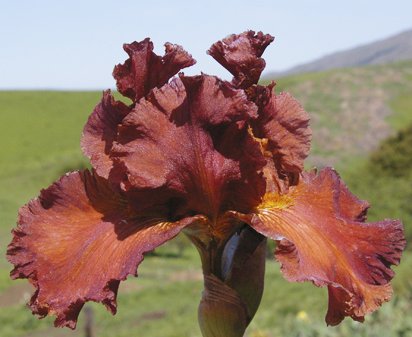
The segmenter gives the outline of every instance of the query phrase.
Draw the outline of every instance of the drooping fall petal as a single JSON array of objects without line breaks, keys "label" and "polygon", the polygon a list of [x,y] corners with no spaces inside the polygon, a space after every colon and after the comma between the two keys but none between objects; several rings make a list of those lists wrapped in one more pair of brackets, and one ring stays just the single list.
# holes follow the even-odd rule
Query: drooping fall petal
[{"label": "drooping fall petal", "polygon": [[95,107],[84,128],[81,141],[81,145],[83,152],[90,160],[98,175],[107,179],[113,166],[113,163],[109,156],[113,142],[116,138],[118,125],[122,120],[131,110],[131,109],[123,103],[114,99],[109,90],[108,90],[103,93],[102,101]]},{"label": "drooping fall petal", "polygon": [[163,57],[156,55],[153,51],[153,43],[147,38],[140,42],[134,42],[130,44],[124,44],[123,48],[128,53],[129,57],[124,64],[119,64],[114,68],[113,75],[117,82],[117,88],[120,93],[129,98],[135,103],[141,98],[148,94],[151,89],[156,87],[160,87],[166,83],[172,77],[182,69],[195,64],[195,61],[181,46],[168,43],[165,44],[165,54]]},{"label": "drooping fall petal", "polygon": [[8,260],[16,266],[12,273],[12,278],[28,278],[36,290],[30,301],[30,306],[33,312],[41,317],[51,314],[56,316],[55,325],[74,328],[80,311],[86,301],[102,302],[114,314],[116,310],[116,297],[119,283],[131,274],[136,274],[137,267],[143,259],[143,254],[153,249],[178,234],[181,229],[197,220],[197,218],[188,218],[173,223],[164,218],[158,209],[156,213],[136,214],[123,197],[111,189],[107,181],[87,171],[68,174],[42,192],[39,198],[33,200],[20,210],[18,228],[13,232],[14,238],[8,249]]},{"label": "drooping fall petal", "polygon": [[[386,220],[375,223],[363,223],[366,205],[352,196],[333,169],[324,169],[317,175],[313,173],[304,174],[299,184],[291,189],[287,195],[267,195],[257,213],[239,218],[249,222],[255,230],[277,241],[278,245],[275,255],[282,265],[282,272],[289,281],[310,281],[319,286],[328,286],[330,295],[328,312],[326,318],[328,324],[337,325],[346,315],[361,321],[366,314],[372,312],[391,297],[392,291],[389,281],[394,274],[389,265],[399,264],[401,253],[405,246],[402,223],[396,220]],[[352,205],[354,211],[350,210]]]},{"label": "drooping fall petal", "polygon": [[124,170],[122,185],[125,190],[130,191],[134,189],[156,189],[163,188],[174,193],[176,197],[184,203],[176,207],[176,212],[185,209],[208,216],[213,219],[230,206],[237,210],[250,209],[258,204],[265,189],[265,181],[260,171],[265,162],[258,143],[248,132],[247,121],[256,115],[256,106],[248,101],[243,91],[235,89],[228,84],[214,77],[203,75],[195,77],[182,77],[173,81],[159,89],[154,89],[147,99],[142,99],[124,120],[119,128],[119,134],[111,155],[119,164],[119,171]]},{"label": "drooping fall petal", "polygon": [[367,211],[369,207],[369,203],[367,201],[358,199],[353,193],[351,193],[343,181],[339,179],[339,188],[336,189],[340,192],[336,196],[337,203],[339,208],[339,212],[343,217],[348,218],[352,220],[358,221],[365,222],[367,217]]},{"label": "drooping fall petal", "polygon": [[130,58],[115,67],[113,72],[119,92],[133,101],[129,106],[117,101],[107,90],[85,125],[82,141],[83,152],[90,158],[94,170],[67,174],[20,210],[18,226],[8,250],[8,258],[14,265],[13,278],[28,278],[36,290],[30,301],[31,310],[40,316],[57,315],[55,325],[74,328],[79,312],[86,301],[100,301],[115,314],[118,285],[130,274],[135,274],[144,254],[184,231],[200,252],[206,287],[199,307],[199,322],[204,336],[241,337],[258,308],[263,290],[266,236],[277,241],[276,258],[281,262],[284,275],[291,281],[310,281],[319,286],[328,286],[329,295],[328,324],[336,325],[347,315],[360,322],[365,314],[374,310],[391,296],[392,264],[397,264],[405,245],[402,224],[394,219],[366,224],[367,202],[359,200],[351,193],[333,170],[327,168],[319,173],[303,173],[303,161],[308,155],[311,135],[308,116],[298,102],[288,93],[274,95],[273,86],[256,85],[265,66],[262,53],[273,40],[272,36],[249,31],[238,35],[232,35],[212,45],[208,53],[234,75],[231,83],[206,75],[170,79],[182,69],[195,63],[192,57],[179,46],[167,43],[164,57],[157,56],[149,39],[123,45]]},{"label": "drooping fall petal", "polygon": [[268,34],[265,35],[261,32],[256,33],[253,31],[247,31],[238,35],[233,34],[224,39],[213,44],[207,52],[234,76],[233,83],[236,87],[245,89],[252,85],[257,83],[266,64],[264,60],[261,56],[266,48],[274,39],[273,37]]}]

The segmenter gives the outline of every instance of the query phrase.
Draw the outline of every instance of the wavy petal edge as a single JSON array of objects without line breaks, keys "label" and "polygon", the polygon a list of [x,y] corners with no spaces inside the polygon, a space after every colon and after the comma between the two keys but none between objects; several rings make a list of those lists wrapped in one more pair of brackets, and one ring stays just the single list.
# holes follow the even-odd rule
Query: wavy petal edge
[{"label": "wavy petal edge", "polygon": [[173,223],[159,216],[155,217],[149,214],[135,218],[120,195],[112,190],[107,181],[88,171],[69,173],[40,193],[39,198],[34,199],[20,209],[18,228],[13,231],[13,240],[8,247],[7,258],[15,267],[11,274],[12,278],[27,278],[36,289],[29,303],[32,312],[42,318],[48,315],[56,315],[55,326],[75,328],[79,313],[86,301],[102,302],[112,314],[116,314],[116,300],[119,283],[131,275],[137,276],[137,267],[143,260],[144,254],[176,236],[183,228],[196,221],[202,221],[201,217],[192,217]]},{"label": "wavy petal edge", "polygon": [[[310,281],[317,286],[329,286],[329,308],[325,319],[328,325],[337,325],[347,316],[361,322],[365,315],[376,310],[382,303],[390,299],[392,292],[389,282],[394,275],[389,265],[397,265],[400,261],[401,254],[406,244],[404,237],[402,223],[398,220],[386,220],[374,223],[365,223],[363,214],[367,205],[352,195],[340,179],[339,175],[333,169],[325,168],[318,173],[312,172],[303,174],[299,184],[290,189],[289,193],[284,195],[274,195],[264,198],[264,202],[254,214],[233,214],[238,218],[248,223],[258,232],[276,241],[278,245],[274,255],[281,264],[281,269],[286,279],[297,282]],[[351,203],[357,211],[349,212],[347,207],[342,206],[343,201]]]}]

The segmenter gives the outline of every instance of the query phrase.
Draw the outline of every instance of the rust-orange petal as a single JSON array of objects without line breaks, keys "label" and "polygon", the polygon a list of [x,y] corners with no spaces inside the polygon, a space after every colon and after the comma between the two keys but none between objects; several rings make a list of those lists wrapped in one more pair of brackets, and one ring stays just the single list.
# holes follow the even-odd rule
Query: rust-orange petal
[{"label": "rust-orange petal", "polygon": [[181,46],[168,43],[165,44],[165,54],[163,57],[156,55],[153,51],[153,43],[147,38],[140,42],[134,42],[130,44],[124,44],[123,48],[128,53],[129,57],[124,64],[119,64],[114,68],[113,75],[117,83],[117,88],[120,93],[129,98],[135,103],[142,97],[143,97],[153,88],[163,86],[172,77],[182,69],[195,64],[195,60]]},{"label": "rust-orange petal", "polygon": [[176,207],[176,213],[185,210],[206,215],[214,219],[226,209],[249,210],[258,204],[265,190],[265,181],[260,171],[265,163],[259,144],[249,132],[247,121],[256,116],[256,106],[248,100],[243,91],[235,89],[229,84],[211,76],[179,77],[160,89],[154,89],[147,99],[142,99],[120,125],[118,138],[111,155],[119,165],[118,172],[124,171],[122,186],[125,191],[155,189],[165,189],[174,194],[179,203]]},{"label": "rust-orange petal", "polygon": [[254,132],[256,137],[269,139],[267,149],[272,153],[275,165],[279,174],[298,173],[302,171],[304,159],[308,156],[310,149],[311,136],[312,134],[309,125],[309,116],[297,100],[288,93],[284,92],[276,95],[272,92],[273,85],[269,85],[268,87],[258,86],[254,88],[256,97],[255,101],[259,109],[259,118],[252,123]]},{"label": "rust-orange petal", "polygon": [[257,83],[261,74],[265,67],[265,61],[261,57],[266,48],[274,39],[271,35],[260,32],[256,33],[253,31],[247,31],[238,35],[233,34],[220,41],[219,41],[212,45],[208,51],[208,53],[234,76],[233,83],[236,87],[245,89],[252,85]]},{"label": "rust-orange petal", "polygon": [[367,217],[367,211],[369,207],[369,203],[367,201],[358,199],[354,194],[350,192],[348,188],[341,179],[340,182],[339,188],[336,189],[340,192],[335,195],[337,204],[339,208],[339,212],[343,217],[348,218],[353,220],[365,222]]},{"label": "rust-orange petal", "polygon": [[[165,44],[165,54],[162,58],[153,52],[153,44],[148,38],[142,41],[124,45],[124,50],[129,54],[129,58],[122,64],[117,65],[112,73],[116,80],[118,91],[133,101],[132,107],[141,98],[148,94],[153,88],[162,86],[174,75],[184,68],[193,65],[195,61],[182,47],[168,43]],[[92,165],[100,176],[108,179],[113,163],[109,156],[110,151],[117,134],[117,127],[125,116],[130,112],[131,108],[121,102],[114,99],[109,90],[103,92],[103,97],[90,116],[84,128],[81,143],[82,149],[85,155],[90,158]]]},{"label": "rust-orange petal", "polygon": [[95,169],[98,175],[107,179],[112,168],[113,164],[109,156],[113,142],[116,138],[118,125],[122,120],[131,110],[130,108],[120,101],[116,101],[109,90],[108,90],[103,93],[102,101],[95,107],[84,128],[81,142],[81,146],[84,154],[89,157],[92,165]]},{"label": "rust-orange petal", "polygon": [[283,275],[290,281],[310,281],[319,286],[329,286],[329,307],[326,320],[329,325],[339,324],[346,315],[361,322],[366,314],[375,310],[384,302],[390,299],[392,292],[389,282],[394,274],[390,266],[399,263],[402,250],[406,246],[401,222],[397,220],[386,220],[374,223],[363,223],[366,203],[357,200],[347,189],[334,170],[327,168],[318,173],[304,173],[298,185],[290,188],[290,194],[266,196],[261,208],[254,214],[239,217],[250,224],[253,228],[264,235],[277,241],[278,245],[275,255],[282,266]]},{"label": "rust-orange petal", "polygon": [[143,254],[153,249],[178,234],[181,229],[197,220],[197,218],[187,218],[175,223],[168,222],[159,212],[155,217],[148,212],[136,216],[122,196],[111,189],[106,181],[87,171],[67,174],[47,189],[42,191],[40,197],[33,200],[19,210],[19,227],[13,231],[14,237],[8,248],[8,260],[16,266],[11,274],[13,278],[28,278],[36,290],[29,303],[33,312],[41,317],[48,315],[56,315],[55,325],[74,328],[80,311],[86,301],[102,302],[114,314],[116,310],[116,297],[119,283],[130,274],[136,274],[137,267],[143,259]]}]

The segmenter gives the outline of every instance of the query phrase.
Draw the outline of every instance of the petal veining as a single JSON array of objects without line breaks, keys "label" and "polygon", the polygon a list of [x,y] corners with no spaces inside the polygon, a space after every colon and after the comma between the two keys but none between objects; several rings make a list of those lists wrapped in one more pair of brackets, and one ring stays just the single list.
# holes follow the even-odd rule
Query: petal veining
[{"label": "petal veining", "polygon": [[[390,299],[392,292],[389,282],[394,274],[389,265],[399,264],[401,253],[405,246],[402,223],[397,220],[386,220],[374,223],[365,223],[363,213],[366,205],[352,196],[333,169],[324,169],[317,175],[313,173],[304,174],[298,185],[291,188],[289,194],[275,198],[265,198],[264,203],[254,215],[244,216],[243,220],[248,221],[255,230],[277,241],[278,245],[275,255],[282,265],[282,272],[289,281],[310,281],[319,286],[329,286],[329,308],[326,318],[327,324],[336,325],[347,315],[361,322],[366,314],[375,310],[384,302]],[[348,211],[351,204],[356,211]]]},{"label": "petal veining", "polygon": [[130,108],[120,101],[116,101],[110,92],[110,90],[108,90],[103,93],[102,101],[97,105],[92,113],[89,117],[84,129],[81,141],[81,145],[83,152],[90,160],[97,173],[102,177],[108,178],[113,165],[113,163],[109,156],[113,142],[116,138],[118,125],[122,120],[131,110]]},{"label": "petal veining", "polygon": [[309,116],[297,100],[288,93],[284,92],[276,95],[272,92],[273,84],[267,87],[257,86],[253,88],[255,90],[249,90],[255,102],[259,108],[259,118],[252,122],[254,134],[260,138],[266,138],[268,142],[266,149],[272,154],[278,174],[286,176],[291,173],[300,173],[303,169],[303,161],[308,155],[310,150],[311,132],[309,125]]},{"label": "petal veining", "polygon": [[16,266],[12,273],[12,278],[28,278],[36,290],[29,303],[32,311],[41,317],[51,314],[56,316],[55,325],[74,328],[80,311],[86,301],[102,302],[114,314],[116,310],[116,297],[119,283],[131,274],[136,274],[137,267],[143,259],[144,254],[177,235],[182,228],[194,222],[198,218],[186,218],[179,222],[170,222],[160,213],[156,214],[150,213],[136,215],[122,196],[112,190],[106,180],[100,178],[87,171],[68,174],[42,192],[40,196],[21,208],[19,215],[19,227],[13,231],[14,238],[8,249],[8,260]]},{"label": "petal veining", "polygon": [[[147,95],[153,88],[162,86],[173,76],[179,72],[183,68],[193,65],[195,61],[182,47],[168,43],[165,44],[165,54],[162,58],[153,52],[153,44],[148,38],[142,41],[124,45],[124,50],[129,54],[129,58],[122,64],[117,65],[112,74],[116,78],[118,91],[133,101],[132,107],[141,98]],[[103,92],[103,97],[90,116],[84,128],[81,144],[84,154],[89,157],[93,166],[98,174],[107,179],[114,164],[108,155],[111,149],[112,144],[117,135],[117,126],[130,111],[132,109],[121,102],[114,99],[109,90]]]},{"label": "petal veining", "polygon": [[235,89],[229,84],[211,76],[202,75],[195,77],[184,77],[175,80],[159,89],[154,89],[147,99],[143,99],[124,120],[119,128],[118,140],[113,149],[112,155],[120,164],[125,173],[122,183],[124,190],[165,188],[184,200],[186,209],[209,216],[212,220],[231,205],[238,210],[256,206],[264,192],[265,182],[260,170],[265,163],[259,145],[248,132],[247,120],[256,116],[256,106],[247,99],[243,91]]}]

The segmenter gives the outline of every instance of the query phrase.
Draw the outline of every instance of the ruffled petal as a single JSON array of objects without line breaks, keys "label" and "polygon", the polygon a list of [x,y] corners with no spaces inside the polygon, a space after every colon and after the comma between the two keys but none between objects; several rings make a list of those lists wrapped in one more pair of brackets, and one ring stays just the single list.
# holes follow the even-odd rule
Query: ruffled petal
[{"label": "ruffled petal", "polygon": [[343,181],[339,179],[339,184],[338,193],[336,196],[337,200],[337,204],[339,208],[339,212],[343,217],[348,218],[352,220],[358,221],[365,222],[367,217],[367,212],[370,206],[367,201],[358,199],[353,193],[351,193]]},{"label": "ruffled petal", "polygon": [[266,64],[264,60],[261,56],[266,48],[275,38],[268,34],[265,35],[261,32],[256,33],[253,31],[247,31],[238,35],[233,34],[220,41],[219,41],[212,45],[208,51],[208,53],[234,76],[233,83],[236,87],[245,89],[252,85],[257,83]]},{"label": "ruffled petal", "polygon": [[120,101],[116,101],[109,90],[108,90],[103,93],[102,101],[95,107],[84,128],[81,141],[81,145],[83,152],[90,160],[98,175],[107,179],[113,166],[113,163],[109,156],[113,142],[116,138],[117,130],[118,125],[122,120],[132,109],[127,106]]},{"label": "ruffled petal", "polygon": [[172,77],[182,69],[195,64],[195,61],[181,46],[168,43],[165,44],[165,54],[162,58],[153,52],[153,43],[147,38],[140,42],[134,42],[130,44],[124,44],[123,48],[129,56],[125,63],[117,65],[114,69],[113,75],[116,80],[118,91],[136,103],[140,98],[145,96],[153,88],[163,86]]},{"label": "ruffled petal", "polygon": [[401,222],[397,220],[386,220],[374,223],[362,222],[366,204],[356,199],[347,189],[335,171],[328,168],[323,170],[317,175],[313,173],[304,174],[299,184],[290,190],[288,195],[268,195],[256,214],[240,217],[260,233],[277,241],[278,245],[275,254],[277,259],[282,265],[282,272],[289,281],[311,281],[318,286],[329,286],[329,307],[326,319],[327,323],[333,325],[340,323],[345,316],[351,316],[354,320],[362,321],[365,315],[375,310],[384,302],[390,299],[392,292],[389,282],[394,275],[389,266],[399,263],[402,250],[406,246]]},{"label": "ruffled petal", "polygon": [[28,278],[36,290],[29,303],[31,310],[42,318],[49,314],[57,316],[54,325],[75,328],[78,315],[86,300],[101,302],[114,314],[116,310],[116,297],[119,283],[130,274],[136,274],[137,267],[143,259],[143,254],[151,250],[177,235],[183,227],[194,222],[197,218],[187,218],[178,222],[170,222],[160,214],[149,213],[137,215],[120,194],[113,191],[105,180],[86,171],[68,174],[42,192],[39,198],[33,200],[20,210],[18,228],[13,231],[14,238],[8,249],[8,260],[16,266],[11,274],[13,278]]},{"label": "ruffled petal", "polygon": [[249,97],[256,103],[259,108],[259,118],[252,123],[255,136],[259,138],[264,138],[268,140],[266,149],[272,154],[275,164],[279,174],[287,175],[291,173],[300,173],[303,169],[303,162],[310,152],[311,131],[309,127],[309,116],[297,100],[288,93],[284,92],[277,95],[272,92],[273,84],[267,87],[257,86],[248,91]]},{"label": "ruffled petal", "polygon": [[[157,56],[153,51],[153,44],[148,38],[142,41],[124,45],[124,50],[129,54],[129,58],[124,64],[120,64],[115,67],[113,74],[117,82],[118,89],[123,95],[132,99],[133,105],[142,97],[148,94],[153,88],[162,86],[173,76],[183,68],[193,65],[195,61],[190,55],[179,46],[167,43],[165,46],[166,51],[163,57]],[[107,179],[113,166],[113,162],[109,155],[113,141],[116,139],[118,125],[122,120],[132,109],[119,101],[115,101],[109,90],[103,92],[103,97],[90,116],[84,128],[81,144],[84,154],[90,158],[92,165],[100,176]]]},{"label": "ruffled petal", "polygon": [[119,129],[118,139],[113,149],[112,156],[119,164],[118,172],[124,171],[122,185],[125,191],[163,188],[173,193],[180,202],[175,208],[175,212],[192,212],[204,214],[215,220],[220,213],[233,206],[235,210],[250,209],[258,204],[265,190],[265,181],[260,171],[265,163],[259,144],[248,131],[247,121],[256,115],[256,106],[248,101],[243,91],[235,89],[229,84],[210,76],[203,75],[195,77],[182,77],[173,81],[159,89],[154,89],[147,99],[142,99],[132,112],[124,119]]}]

